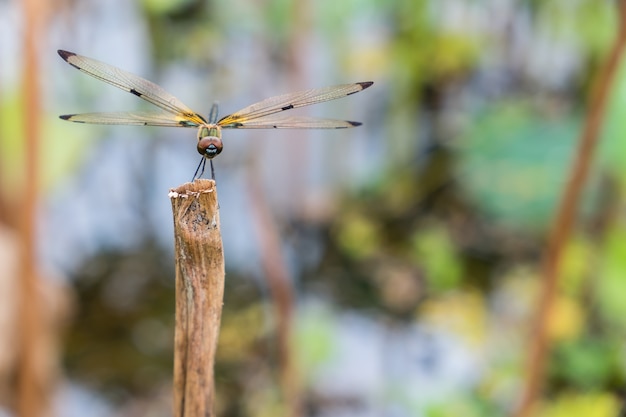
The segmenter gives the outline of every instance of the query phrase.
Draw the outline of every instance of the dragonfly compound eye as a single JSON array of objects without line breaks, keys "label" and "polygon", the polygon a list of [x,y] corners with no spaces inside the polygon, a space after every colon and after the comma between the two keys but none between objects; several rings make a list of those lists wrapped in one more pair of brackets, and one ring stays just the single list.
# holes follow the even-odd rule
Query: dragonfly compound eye
[{"label": "dragonfly compound eye", "polygon": [[197,147],[198,152],[209,159],[211,159],[218,155],[222,151],[223,145],[221,139],[213,136],[202,137],[198,142]]}]

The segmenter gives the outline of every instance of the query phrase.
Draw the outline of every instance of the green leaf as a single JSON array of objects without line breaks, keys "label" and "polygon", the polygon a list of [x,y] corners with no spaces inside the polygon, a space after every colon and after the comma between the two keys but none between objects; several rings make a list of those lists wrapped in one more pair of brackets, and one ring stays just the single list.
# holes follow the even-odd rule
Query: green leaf
[{"label": "green leaf", "polygon": [[413,254],[414,262],[418,264],[425,272],[425,277],[431,290],[438,291],[444,291],[456,288],[462,277],[462,267],[461,262],[455,250],[455,246],[445,228],[435,226],[425,230],[419,230],[415,235],[413,239]]},{"label": "green leaf", "polygon": [[460,139],[457,154],[459,161],[457,175],[470,200],[492,221],[530,232],[543,231],[551,220],[562,192],[579,131],[579,118],[565,116],[549,118],[522,102],[504,102],[487,108],[476,119],[475,127]]}]

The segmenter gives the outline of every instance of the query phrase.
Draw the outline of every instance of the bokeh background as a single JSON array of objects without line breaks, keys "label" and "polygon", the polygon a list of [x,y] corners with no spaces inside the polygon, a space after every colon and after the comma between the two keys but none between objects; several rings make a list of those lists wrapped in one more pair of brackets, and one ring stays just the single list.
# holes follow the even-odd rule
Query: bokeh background
[{"label": "bokeh background", "polygon": [[[313,87],[374,80],[372,88],[348,98],[298,110],[297,114],[362,121],[361,128],[333,131],[224,131],[224,151],[215,161],[227,273],[223,319],[216,366],[217,416],[280,416],[491,417],[512,415],[520,402],[529,367],[527,357],[541,286],[546,244],[598,74],[617,33],[618,19],[614,0],[64,0],[32,1],[4,0],[0,2],[0,333],[0,416],[170,416],[174,306],[173,232],[168,189],[189,181],[198,162],[194,129],[146,128],[71,124],[58,119],[59,114],[148,108],[149,104],[71,68],[55,52],[62,48],[104,61],[154,81],[203,114],[218,100],[222,116],[269,96]],[[626,71],[620,70],[613,84],[601,141],[573,232],[565,245],[549,327],[550,357],[533,417],[601,417],[618,416],[624,392],[626,361],[626,170]]]}]

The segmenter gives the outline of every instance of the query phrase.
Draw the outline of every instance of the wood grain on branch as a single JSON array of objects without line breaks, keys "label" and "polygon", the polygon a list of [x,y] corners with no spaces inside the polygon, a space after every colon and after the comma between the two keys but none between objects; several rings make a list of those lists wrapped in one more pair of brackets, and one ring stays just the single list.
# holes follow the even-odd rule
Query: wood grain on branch
[{"label": "wood grain on branch", "polygon": [[214,415],[214,391],[213,370],[223,303],[225,272],[223,250],[219,218],[217,193],[214,180],[197,180],[192,183],[187,183],[170,191],[174,221],[176,276],[176,317],[174,359],[174,416],[179,417],[205,417]]}]

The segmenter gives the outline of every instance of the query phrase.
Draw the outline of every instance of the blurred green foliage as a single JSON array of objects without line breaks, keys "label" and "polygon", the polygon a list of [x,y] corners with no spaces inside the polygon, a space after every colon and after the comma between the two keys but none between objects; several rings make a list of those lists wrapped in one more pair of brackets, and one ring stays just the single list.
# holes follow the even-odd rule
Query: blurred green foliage
[{"label": "blurred green foliage", "polygon": [[454,243],[445,228],[441,226],[437,227],[433,226],[424,228],[415,234],[413,245],[414,257],[415,264],[422,267],[424,271],[427,286],[435,293],[458,288],[463,275],[462,264],[457,256]]},{"label": "blurred green foliage", "polygon": [[618,224],[614,224],[611,230],[607,230],[605,239],[603,243],[601,259],[598,266],[601,273],[596,276],[599,278],[594,284],[595,300],[594,304],[597,305],[598,312],[608,327],[618,332],[623,332],[626,328],[626,308],[622,295],[626,293],[626,268],[626,228],[621,220]]},{"label": "blurred green foliage", "polygon": [[550,118],[545,116],[547,109],[535,109],[528,103],[518,100],[487,107],[482,114],[476,115],[474,124],[458,142],[457,154],[459,161],[457,167],[459,179],[472,202],[492,220],[526,232],[545,232],[551,220],[561,194],[572,158],[580,125],[580,118],[558,114]]},{"label": "blurred green foliage", "polygon": [[553,402],[545,404],[538,414],[538,417],[563,417],[567,416],[578,417],[606,417],[618,415],[620,408],[618,400],[616,397],[602,393],[590,393],[581,395],[574,393],[566,393],[562,395],[558,396]]}]

